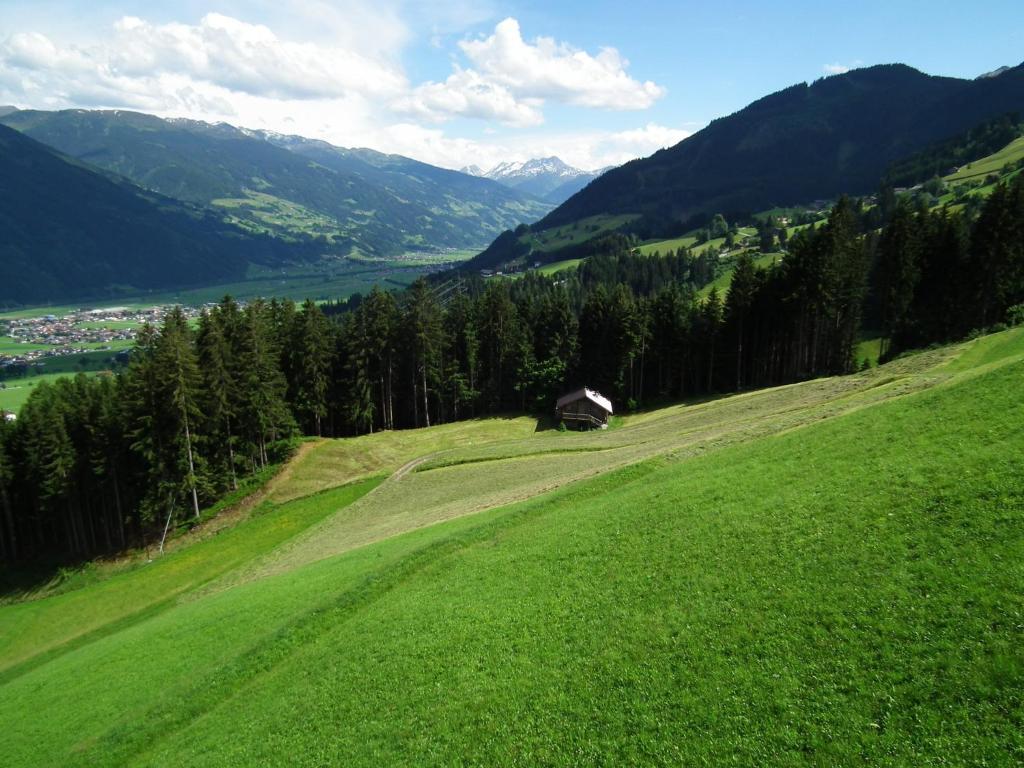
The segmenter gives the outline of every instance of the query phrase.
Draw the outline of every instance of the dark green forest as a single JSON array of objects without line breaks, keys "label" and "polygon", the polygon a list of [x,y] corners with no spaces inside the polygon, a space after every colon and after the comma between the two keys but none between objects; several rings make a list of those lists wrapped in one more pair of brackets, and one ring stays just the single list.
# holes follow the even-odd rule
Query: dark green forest
[{"label": "dark green forest", "polygon": [[[623,250],[595,255],[573,272],[547,277],[532,273],[515,280],[467,278],[447,293],[422,278],[403,294],[375,291],[324,311],[312,302],[258,301],[242,307],[227,297],[191,330],[181,312],[172,313],[161,328],[145,328],[126,368],[115,376],[64,380],[36,389],[15,422],[0,424],[0,550],[7,561],[71,561],[158,539],[171,526],[197,519],[201,510],[282,457],[300,435],[340,436],[418,427],[508,411],[548,415],[563,390],[585,384],[611,397],[617,410],[853,372],[856,344],[868,333],[885,337],[883,358],[1024,318],[1024,175],[998,186],[977,214],[932,210],[903,199],[885,213],[884,227],[876,228],[879,210],[842,198],[823,225],[790,238],[786,254],[767,269],[756,269],[749,251],[739,256],[727,294],[698,299],[696,289],[714,279],[714,266],[685,250],[648,258]],[[761,236],[764,249],[775,247],[771,237]]]}]

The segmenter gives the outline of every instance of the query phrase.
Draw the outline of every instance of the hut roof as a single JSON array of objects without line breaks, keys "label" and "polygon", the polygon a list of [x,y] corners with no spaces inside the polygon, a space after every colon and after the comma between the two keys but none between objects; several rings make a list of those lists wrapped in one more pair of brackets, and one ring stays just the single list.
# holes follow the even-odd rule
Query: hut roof
[{"label": "hut roof", "polygon": [[588,388],[584,387],[559,397],[556,403],[556,407],[561,408],[568,404],[585,398],[599,406],[610,414],[614,412],[610,400],[604,397],[599,393]]}]

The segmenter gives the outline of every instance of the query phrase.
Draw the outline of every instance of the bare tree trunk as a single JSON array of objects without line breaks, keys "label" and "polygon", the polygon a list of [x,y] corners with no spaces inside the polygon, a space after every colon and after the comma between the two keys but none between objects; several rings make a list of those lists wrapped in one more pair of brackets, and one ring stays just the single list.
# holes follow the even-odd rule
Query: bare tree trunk
[{"label": "bare tree trunk", "polygon": [[165,541],[169,527],[169,525],[173,515],[173,505],[170,498],[169,500],[168,507],[168,515],[160,542],[159,549],[160,554],[163,554]]},{"label": "bare tree trunk", "polygon": [[193,453],[192,448],[189,422],[187,412],[184,414],[184,421],[186,442],[187,454],[189,469],[189,482],[195,519],[199,519],[200,515],[197,495]]},{"label": "bare tree trunk", "polygon": [[421,369],[422,377],[423,399],[423,403],[426,427],[430,428],[430,422],[428,402],[426,376],[426,365],[425,361]]},{"label": "bare tree trunk", "polygon": [[418,391],[415,374],[412,381],[413,385],[413,392],[414,422],[414,427],[418,428],[420,426],[418,408],[419,408]]},{"label": "bare tree trunk", "polygon": [[229,456],[229,464],[233,490],[237,490],[238,488],[235,466],[235,459],[233,450],[231,424],[229,416],[226,420],[226,430],[227,444]]},{"label": "bare tree trunk", "polygon": [[122,548],[126,548],[126,540],[124,524],[124,518],[120,494],[116,465],[112,469],[113,484],[114,488],[115,507],[118,520],[120,544]]},{"label": "bare tree trunk", "polygon": [[640,363],[638,394],[638,402],[643,401],[644,383],[645,355],[646,349],[646,335],[645,333],[641,340]]},{"label": "bare tree trunk", "polygon": [[714,350],[715,346],[714,341],[714,337],[712,337],[709,352],[709,364],[708,368],[707,391],[708,393],[712,392],[714,364]]},{"label": "bare tree trunk", "polygon": [[393,397],[393,364],[391,356],[389,354],[388,363],[387,394],[388,400],[388,407],[387,411],[388,417],[388,429],[393,430],[394,426]]},{"label": "bare tree trunk", "polygon": [[738,324],[737,358],[736,379],[736,392],[740,391],[742,388],[742,369],[743,347],[743,323],[741,318]]},{"label": "bare tree trunk", "polygon": [[10,558],[12,561],[17,558],[18,551],[17,546],[16,530],[14,525],[13,514],[9,497],[5,486],[0,486],[0,504],[2,504],[5,521],[8,532],[9,549],[11,554]]}]

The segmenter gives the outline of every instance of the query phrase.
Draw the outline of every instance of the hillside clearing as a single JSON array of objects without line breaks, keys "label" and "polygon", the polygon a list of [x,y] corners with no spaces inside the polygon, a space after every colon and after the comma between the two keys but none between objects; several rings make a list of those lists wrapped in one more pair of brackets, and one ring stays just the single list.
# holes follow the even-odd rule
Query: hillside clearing
[{"label": "hillside clearing", "polygon": [[945,181],[954,183],[1001,173],[1006,165],[1016,163],[1024,159],[1024,136],[1015,140],[1001,150],[986,157],[970,163],[959,169],[954,173],[944,177]]}]

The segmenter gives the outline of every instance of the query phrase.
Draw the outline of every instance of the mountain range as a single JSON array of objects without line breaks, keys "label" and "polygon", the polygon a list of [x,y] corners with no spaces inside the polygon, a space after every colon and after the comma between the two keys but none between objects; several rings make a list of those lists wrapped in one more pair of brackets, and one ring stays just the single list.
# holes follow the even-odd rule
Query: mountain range
[{"label": "mountain range", "polygon": [[179,200],[211,208],[242,229],[294,243],[315,242],[322,250],[336,254],[382,257],[420,249],[469,248],[480,245],[506,228],[541,217],[552,205],[495,183],[405,158],[367,150],[351,150],[308,139],[181,119],[164,119],[134,112],[70,110],[53,112],[22,110],[0,116],[1,122],[76,159],[126,178],[144,188]]},{"label": "mountain range", "polygon": [[[648,237],[676,236],[718,212],[732,218],[766,209],[874,191],[894,163],[1002,114],[1024,112],[1024,65],[1002,69],[973,80],[930,76],[904,65],[882,65],[794,85],[713,122],[679,144],[594,177],[553,158],[501,164],[481,175],[478,168],[462,173],[366,149],[347,149],[305,138],[186,120],[169,120],[127,111],[34,111],[0,107],[0,123],[21,132],[3,131],[0,147],[0,225],[4,226],[0,247],[5,273],[0,300],[13,303],[115,294],[131,288],[172,288],[239,278],[250,264],[268,265],[346,255],[385,258],[413,250],[473,247],[497,238],[470,266],[485,268],[531,248],[520,233],[527,221],[533,234],[594,217],[604,218],[573,231],[571,258],[586,256],[587,240],[619,229]],[[551,202],[572,185],[580,190],[552,210]],[[545,258],[569,258],[549,248]]]},{"label": "mountain range", "polygon": [[522,161],[509,161],[500,163],[487,171],[481,170],[478,166],[472,165],[461,169],[464,174],[490,179],[510,188],[525,192],[551,203],[558,204],[566,200],[610,168],[603,168],[596,171],[584,171],[568,165],[556,156]]},{"label": "mountain range", "polygon": [[638,214],[647,219],[648,228],[677,229],[701,215],[750,213],[775,207],[874,191],[889,165],[927,146],[1003,113],[1024,112],[1024,64],[973,80],[931,76],[903,64],[868,67],[793,86],[763,98],[727,117],[721,118],[672,147],[608,171],[539,222],[533,229],[542,230],[601,214]]},{"label": "mountain range", "polygon": [[243,232],[207,209],[141,189],[117,175],[101,173],[5,126],[0,125],[0,263],[4,269],[0,287],[0,304],[43,302],[101,296],[108,291],[219,283],[243,276],[249,262],[273,263],[296,253],[275,239]]}]

